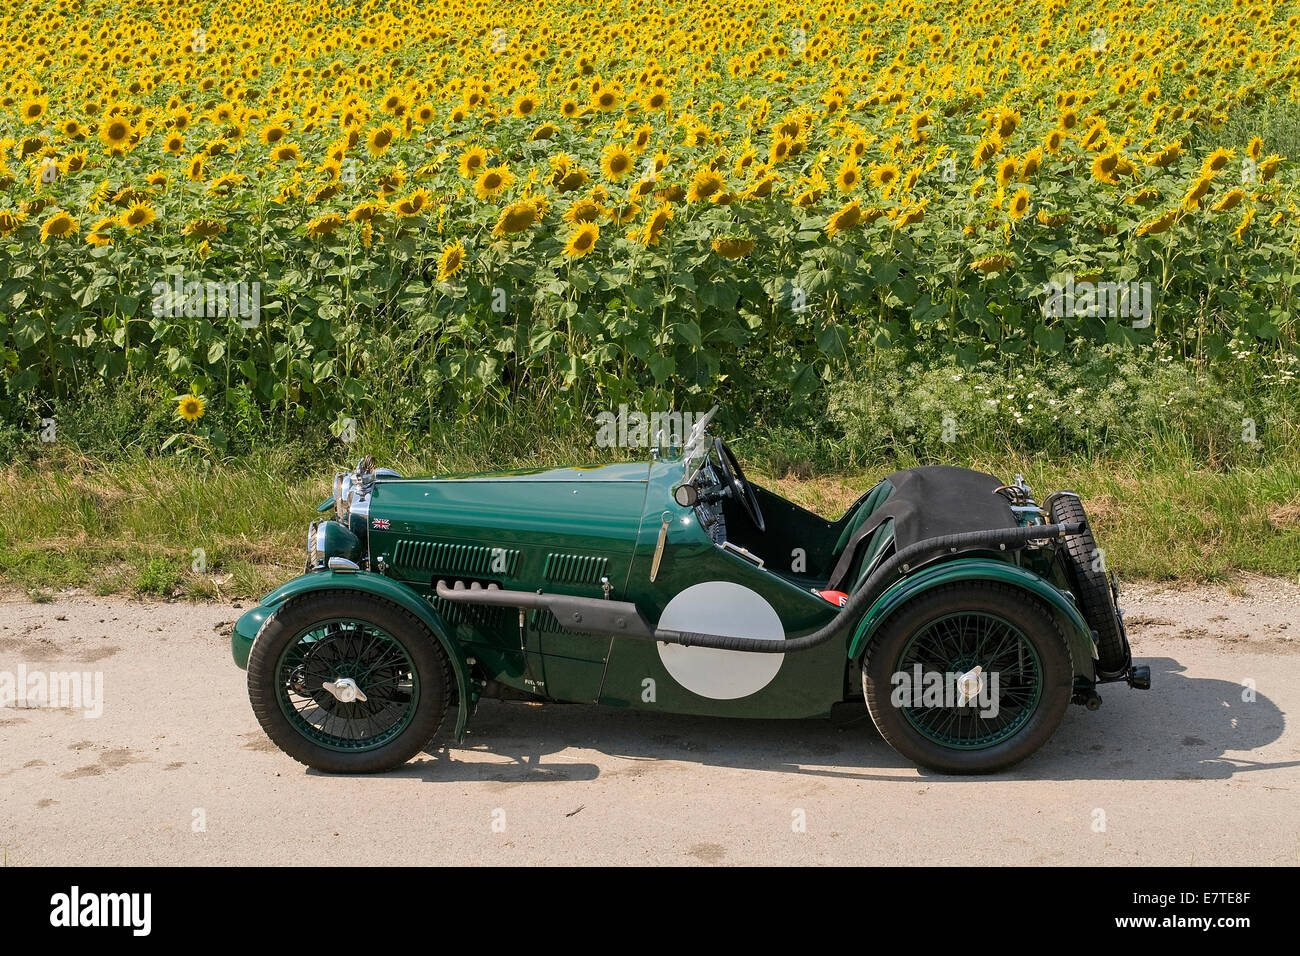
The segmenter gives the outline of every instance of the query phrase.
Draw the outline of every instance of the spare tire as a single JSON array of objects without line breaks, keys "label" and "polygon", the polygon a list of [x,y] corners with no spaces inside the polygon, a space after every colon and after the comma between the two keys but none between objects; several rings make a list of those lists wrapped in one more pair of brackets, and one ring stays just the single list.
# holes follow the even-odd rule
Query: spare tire
[{"label": "spare tire", "polygon": [[[1130,663],[1130,652],[1115,604],[1113,590],[1105,572],[1091,528],[1085,528],[1082,532],[1066,536],[1060,552],[1075,594],[1076,602],[1086,622],[1096,635],[1100,678],[1122,677]],[[1046,501],[1052,523],[1087,521],[1086,512],[1078,495],[1070,491],[1054,492]]]}]

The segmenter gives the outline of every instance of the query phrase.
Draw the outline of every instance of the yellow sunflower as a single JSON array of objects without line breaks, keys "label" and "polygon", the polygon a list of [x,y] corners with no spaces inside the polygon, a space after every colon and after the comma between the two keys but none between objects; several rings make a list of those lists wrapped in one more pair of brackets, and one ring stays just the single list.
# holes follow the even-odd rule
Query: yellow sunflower
[{"label": "yellow sunflower", "polygon": [[13,209],[0,209],[0,236],[6,235],[14,231],[20,227],[26,219],[26,214],[19,210]]},{"label": "yellow sunflower", "polygon": [[564,216],[565,221],[575,224],[586,222],[594,222],[604,215],[606,211],[603,205],[591,198],[577,199],[571,204]]},{"label": "yellow sunflower", "polygon": [[387,150],[397,136],[397,129],[388,123],[384,123],[373,130],[367,135],[366,146],[371,155],[380,156]]},{"label": "yellow sunflower", "polygon": [[861,175],[858,165],[847,159],[840,167],[836,175],[835,181],[838,188],[843,192],[850,192],[860,183]]},{"label": "yellow sunflower", "polygon": [[288,134],[288,130],[285,126],[278,123],[273,123],[263,128],[260,135],[261,142],[267,146],[273,146],[285,138]]},{"label": "yellow sunflower", "polygon": [[60,210],[56,211],[43,221],[40,233],[40,241],[44,243],[51,238],[62,238],[76,232],[78,225],[76,220],[68,214]]},{"label": "yellow sunflower", "polygon": [[523,232],[539,220],[537,205],[530,201],[519,201],[506,206],[499,215],[492,232],[493,236],[499,237]]},{"label": "yellow sunflower", "polygon": [[830,216],[826,228],[827,235],[832,238],[840,233],[856,227],[863,222],[863,212],[857,199],[847,203]]},{"label": "yellow sunflower", "polygon": [[1234,188],[1228,192],[1216,203],[1211,207],[1214,212],[1223,212],[1228,211],[1234,208],[1245,198],[1246,194],[1244,190],[1239,188]]},{"label": "yellow sunflower", "polygon": [[184,234],[197,237],[206,240],[216,237],[225,232],[225,225],[220,221],[213,219],[196,219],[187,224],[184,230]]},{"label": "yellow sunflower", "polygon": [[772,143],[769,152],[769,160],[771,164],[780,163],[789,157],[792,153],[794,145],[794,140],[792,137],[783,135],[776,138]]},{"label": "yellow sunflower", "polygon": [[44,97],[34,97],[23,103],[21,109],[21,116],[24,123],[33,123],[39,120],[45,115],[48,105],[48,98]]},{"label": "yellow sunflower", "polygon": [[970,269],[987,274],[994,274],[1005,270],[1013,264],[1012,259],[1006,255],[996,254],[979,258],[971,262]]},{"label": "yellow sunflower", "polygon": [[1176,141],[1168,144],[1158,151],[1147,158],[1146,165],[1161,168],[1169,166],[1181,156],[1182,151],[1181,144]]},{"label": "yellow sunflower", "polygon": [[609,221],[615,225],[621,225],[630,222],[640,213],[641,205],[634,200],[630,199],[622,203],[617,204],[607,209],[606,214]]},{"label": "yellow sunflower", "polygon": [[614,109],[619,103],[619,94],[614,88],[607,88],[601,90],[594,95],[590,104],[593,109],[604,112]]},{"label": "yellow sunflower", "polygon": [[990,139],[983,139],[976,147],[972,159],[972,165],[976,168],[980,167],[993,158],[1000,147],[1000,142]]},{"label": "yellow sunflower", "polygon": [[905,227],[919,223],[924,219],[927,204],[927,200],[924,199],[917,203],[900,212],[895,224],[896,229]]},{"label": "yellow sunflower", "polygon": [[485,148],[474,146],[463,151],[458,162],[458,169],[461,176],[465,178],[475,178],[479,172],[486,164],[488,154]]},{"label": "yellow sunflower", "polygon": [[1201,200],[1208,192],[1212,185],[1211,175],[1204,175],[1199,178],[1188,188],[1183,201],[1185,207],[1189,209],[1199,208]]},{"label": "yellow sunflower", "polygon": [[179,398],[176,410],[178,416],[187,421],[196,421],[205,414],[205,401],[200,395],[188,394]]},{"label": "yellow sunflower", "polygon": [[669,205],[661,205],[652,212],[650,217],[643,228],[635,231],[629,237],[645,246],[658,246],[666,229],[667,224],[674,216],[674,210]]},{"label": "yellow sunflower", "polygon": [[1008,210],[1009,217],[1014,220],[1018,220],[1022,218],[1027,214],[1030,204],[1030,197],[1027,190],[1021,189],[1012,196]]},{"label": "yellow sunflower", "polygon": [[461,242],[457,241],[445,247],[439,258],[438,281],[445,281],[456,274],[462,269],[465,259],[465,248]]},{"label": "yellow sunflower", "polygon": [[740,259],[750,254],[755,246],[755,240],[745,237],[724,237],[713,240],[711,245],[714,252],[728,259]]},{"label": "yellow sunflower", "polygon": [[1221,170],[1236,153],[1232,150],[1220,147],[1212,151],[1210,155],[1205,161],[1205,170],[1212,172],[1217,172]]},{"label": "yellow sunflower", "polygon": [[379,216],[385,209],[385,204],[373,202],[363,202],[351,209],[347,215],[348,220],[354,222],[364,222],[369,223]]},{"label": "yellow sunflower", "polygon": [[155,220],[156,214],[151,205],[146,202],[134,202],[119,216],[119,222],[124,228],[133,231],[148,225]]},{"label": "yellow sunflower", "polygon": [[623,146],[619,144],[610,144],[603,152],[601,160],[601,171],[605,178],[611,181],[618,181],[631,170],[634,162],[632,154]]},{"label": "yellow sunflower", "polygon": [[108,118],[99,128],[99,137],[102,143],[109,149],[122,149],[130,140],[134,131],[132,124],[126,119],[119,116]]},{"label": "yellow sunflower", "polygon": [[1244,235],[1251,223],[1255,214],[1255,207],[1249,207],[1238,225],[1233,231],[1233,236],[1239,241],[1243,239]]},{"label": "yellow sunflower", "polygon": [[475,184],[475,192],[479,199],[484,200],[497,197],[507,190],[514,183],[514,175],[504,166],[487,167],[478,177]]},{"label": "yellow sunflower", "polygon": [[313,238],[323,237],[337,230],[343,223],[343,219],[339,214],[330,213],[313,219],[308,222],[306,229],[308,235]]},{"label": "yellow sunflower", "polygon": [[426,189],[421,188],[414,191],[404,198],[395,201],[391,207],[394,213],[401,218],[409,218],[417,215],[425,209],[431,198],[430,192]]},{"label": "yellow sunflower", "polygon": [[757,179],[745,192],[746,197],[766,198],[770,195],[772,191],[778,183],[778,179],[776,175],[771,173],[766,173]]},{"label": "yellow sunflower", "polygon": [[1139,236],[1156,235],[1164,232],[1171,228],[1178,216],[1178,209],[1171,209],[1158,218],[1141,223],[1136,231]]},{"label": "yellow sunflower", "polygon": [[1116,174],[1119,162],[1119,156],[1114,150],[1098,155],[1091,165],[1091,176],[1099,182],[1107,184],[1115,184],[1117,180]]},{"label": "yellow sunflower", "polygon": [[694,176],[686,196],[687,201],[691,203],[704,202],[717,197],[723,190],[725,186],[725,181],[721,174],[708,167],[701,167]]},{"label": "yellow sunflower", "polygon": [[92,225],[84,237],[85,242],[95,247],[102,247],[112,244],[112,239],[110,232],[113,226],[117,224],[117,220],[113,218],[101,218]]},{"label": "yellow sunflower", "polygon": [[600,233],[598,224],[591,222],[584,222],[579,224],[566,243],[563,250],[565,255],[570,258],[576,258],[586,255],[594,249]]},{"label": "yellow sunflower", "polygon": [[999,186],[1004,187],[1008,185],[1015,177],[1019,166],[1017,160],[1011,157],[1006,157],[999,162],[997,172],[997,181]]}]

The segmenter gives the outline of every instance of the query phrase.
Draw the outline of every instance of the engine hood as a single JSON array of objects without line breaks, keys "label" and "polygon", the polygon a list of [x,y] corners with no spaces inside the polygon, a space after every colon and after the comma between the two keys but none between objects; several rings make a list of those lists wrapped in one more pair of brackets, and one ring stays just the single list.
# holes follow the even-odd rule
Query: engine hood
[{"label": "engine hood", "polygon": [[620,565],[632,551],[641,525],[652,468],[651,463],[621,463],[591,467],[539,469],[420,479],[385,478],[374,482],[367,517],[370,555],[381,558],[403,578],[441,572],[470,571],[495,564],[513,571],[522,558],[525,564],[530,554],[566,554],[603,555]]},{"label": "engine hood", "polygon": [[636,462],[544,469],[525,469],[442,476],[429,479],[402,479],[403,481],[432,482],[451,481],[508,482],[538,481],[585,482],[631,481],[644,483],[648,479],[650,463]]}]

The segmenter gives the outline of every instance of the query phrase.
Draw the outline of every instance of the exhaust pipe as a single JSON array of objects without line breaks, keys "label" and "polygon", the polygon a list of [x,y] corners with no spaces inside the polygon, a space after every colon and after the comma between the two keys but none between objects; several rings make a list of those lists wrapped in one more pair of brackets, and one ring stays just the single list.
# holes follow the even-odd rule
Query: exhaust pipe
[{"label": "exhaust pipe", "polygon": [[503,589],[466,588],[460,581],[454,588],[441,579],[436,586],[436,596],[449,602],[550,610],[566,630],[605,637],[617,635],[686,646],[694,646],[754,653],[794,653],[817,647],[846,631],[873,600],[878,586],[895,575],[906,574],[915,565],[946,552],[954,554],[967,548],[995,548],[1002,551],[1023,549],[1029,542],[1076,534],[1087,527],[1086,521],[970,532],[939,536],[915,543],[897,552],[877,568],[831,621],[809,635],[777,641],[653,628],[634,603]]}]

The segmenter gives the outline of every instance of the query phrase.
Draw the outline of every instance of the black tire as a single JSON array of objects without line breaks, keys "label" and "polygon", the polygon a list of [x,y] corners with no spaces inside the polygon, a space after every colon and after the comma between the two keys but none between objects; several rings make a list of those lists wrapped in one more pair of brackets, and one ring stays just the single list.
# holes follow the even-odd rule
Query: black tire
[{"label": "black tire", "polygon": [[[862,668],[864,694],[872,720],[886,741],[900,754],[929,769],[950,774],[994,773],[1016,764],[1038,750],[1056,731],[1073,695],[1073,668],[1069,648],[1051,612],[1038,600],[1017,587],[985,581],[969,581],[940,586],[919,595],[889,616],[869,646]],[[897,706],[891,698],[894,674],[905,671],[903,658],[913,637],[946,618],[971,614],[1005,623],[1020,633],[1037,656],[1040,693],[1035,705],[1021,707],[1018,728],[1007,738],[983,747],[969,749],[941,744],[920,732],[904,711],[916,709]]]},{"label": "black tire", "polygon": [[[360,591],[332,590],[311,593],[286,603],[264,622],[252,645],[248,666],[248,688],[253,711],[268,737],[289,756],[306,766],[328,773],[363,774],[383,772],[399,767],[424,749],[441,727],[451,695],[448,657],[435,636],[415,616],[391,602]],[[280,693],[288,694],[288,686],[278,686],[277,672],[287,648],[312,626],[341,619],[362,622],[384,631],[404,652],[414,673],[413,714],[399,734],[370,750],[340,751],[313,741],[291,721],[281,706]]]},{"label": "black tire", "polygon": [[[1090,528],[1078,534],[1067,536],[1060,551],[1073,589],[1078,607],[1088,625],[1096,633],[1099,677],[1105,678],[1123,676],[1131,662],[1130,653],[1118,616],[1111,584],[1104,570],[1096,567],[1099,551]],[[1051,520],[1055,523],[1086,521],[1087,516],[1080,498],[1074,492],[1057,492],[1048,500]]]}]

